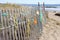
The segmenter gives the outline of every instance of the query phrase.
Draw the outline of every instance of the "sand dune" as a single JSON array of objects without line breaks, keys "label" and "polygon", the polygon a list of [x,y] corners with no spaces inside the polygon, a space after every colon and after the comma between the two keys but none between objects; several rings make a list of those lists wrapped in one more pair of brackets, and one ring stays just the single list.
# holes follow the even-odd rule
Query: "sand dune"
[{"label": "sand dune", "polygon": [[60,17],[53,15],[56,13],[50,12],[48,13],[47,24],[43,26],[43,32],[41,38],[40,36],[40,40],[60,40],[60,18],[59,20]]}]

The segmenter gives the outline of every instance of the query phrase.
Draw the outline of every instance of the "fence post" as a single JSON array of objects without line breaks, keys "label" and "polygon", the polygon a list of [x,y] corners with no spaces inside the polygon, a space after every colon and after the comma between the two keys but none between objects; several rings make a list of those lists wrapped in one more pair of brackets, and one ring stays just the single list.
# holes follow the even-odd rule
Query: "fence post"
[{"label": "fence post", "polygon": [[38,3],[38,13],[39,11],[38,20],[38,24],[40,28],[40,34],[42,31],[42,22],[40,21],[41,19],[40,20],[41,9],[40,11],[41,7],[41,6],[39,2]]},{"label": "fence post", "polygon": [[42,23],[46,24],[46,17],[47,15],[45,11],[45,5],[43,1],[43,9],[42,13],[43,11],[44,22]]}]

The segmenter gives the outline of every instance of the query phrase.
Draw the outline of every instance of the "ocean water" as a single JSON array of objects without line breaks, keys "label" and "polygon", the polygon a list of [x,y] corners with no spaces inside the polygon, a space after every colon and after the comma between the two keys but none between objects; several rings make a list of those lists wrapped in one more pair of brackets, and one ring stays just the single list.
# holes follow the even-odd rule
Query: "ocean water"
[{"label": "ocean water", "polygon": [[[60,4],[45,4],[45,7],[57,7],[55,8],[60,7]],[[38,4],[20,4],[18,5],[29,6],[38,6]],[[42,6],[42,4],[39,5]]]},{"label": "ocean water", "polygon": [[45,8],[45,10],[50,11],[60,11],[60,8]]},{"label": "ocean water", "polygon": [[[60,11],[60,4],[45,4],[45,10],[49,10],[52,11],[52,10],[56,11]],[[37,4],[22,4],[20,5],[27,6],[33,6],[31,7],[35,6],[34,7],[39,5]],[[42,7],[42,3],[40,6]]]}]

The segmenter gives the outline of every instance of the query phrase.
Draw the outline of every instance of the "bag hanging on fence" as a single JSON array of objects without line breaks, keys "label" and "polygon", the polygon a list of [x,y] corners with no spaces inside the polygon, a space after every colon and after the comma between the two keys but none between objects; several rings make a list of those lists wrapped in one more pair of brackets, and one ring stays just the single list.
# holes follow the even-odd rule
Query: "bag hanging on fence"
[{"label": "bag hanging on fence", "polygon": [[38,19],[34,18],[34,24],[37,24],[37,20]]},{"label": "bag hanging on fence", "polygon": [[40,22],[42,22],[43,15],[41,11],[40,16]]}]

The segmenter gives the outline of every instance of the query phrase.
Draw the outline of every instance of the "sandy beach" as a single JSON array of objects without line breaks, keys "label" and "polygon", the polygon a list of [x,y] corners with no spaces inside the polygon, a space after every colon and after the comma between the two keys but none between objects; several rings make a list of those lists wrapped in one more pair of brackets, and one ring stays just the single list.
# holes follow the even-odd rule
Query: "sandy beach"
[{"label": "sandy beach", "polygon": [[54,12],[48,11],[48,12],[47,25],[46,23],[43,27],[43,32],[41,38],[40,36],[40,40],[60,40],[60,17],[59,16],[55,16],[56,12]]}]

